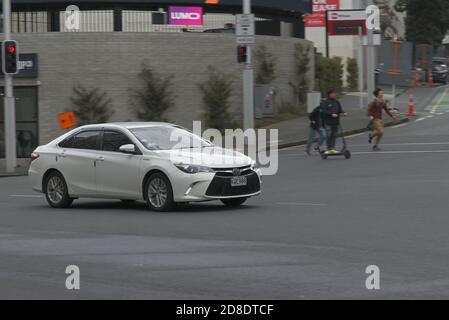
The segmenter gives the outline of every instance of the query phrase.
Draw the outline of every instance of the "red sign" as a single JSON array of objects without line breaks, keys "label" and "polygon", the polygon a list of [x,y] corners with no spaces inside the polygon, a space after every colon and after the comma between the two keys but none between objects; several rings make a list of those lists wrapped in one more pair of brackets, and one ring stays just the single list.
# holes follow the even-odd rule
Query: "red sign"
[{"label": "red sign", "polygon": [[328,36],[353,36],[359,34],[359,29],[362,28],[362,35],[367,35],[366,20],[366,11],[362,10],[341,10],[337,11],[327,11],[328,17]]},{"label": "red sign", "polygon": [[75,114],[72,112],[67,112],[57,115],[57,118],[61,128],[64,129],[66,129],[77,125]]},{"label": "red sign", "polygon": [[304,16],[305,27],[325,27],[325,12],[328,10],[339,10],[340,6],[340,0],[313,0],[313,13],[308,15]]}]

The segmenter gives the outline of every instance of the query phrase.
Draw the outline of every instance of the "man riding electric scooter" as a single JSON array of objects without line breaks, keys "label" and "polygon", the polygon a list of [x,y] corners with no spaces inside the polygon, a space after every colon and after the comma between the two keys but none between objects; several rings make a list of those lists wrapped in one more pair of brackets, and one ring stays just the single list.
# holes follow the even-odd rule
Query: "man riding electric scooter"
[{"label": "man riding electric scooter", "polygon": [[336,141],[338,134],[340,126],[340,119],[341,115],[346,115],[340,103],[337,99],[337,92],[334,90],[329,90],[327,94],[327,99],[323,100],[321,104],[321,108],[323,113],[323,120],[327,135],[327,151],[324,152],[324,154],[329,155],[334,155],[339,153],[335,149]]}]

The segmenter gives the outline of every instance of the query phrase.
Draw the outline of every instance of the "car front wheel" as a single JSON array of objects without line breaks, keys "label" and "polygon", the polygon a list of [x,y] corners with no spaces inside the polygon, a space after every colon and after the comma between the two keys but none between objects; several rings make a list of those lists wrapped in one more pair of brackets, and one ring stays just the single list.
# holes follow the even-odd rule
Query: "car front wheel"
[{"label": "car front wheel", "polygon": [[146,186],[146,197],[147,203],[150,208],[155,211],[161,212],[172,211],[175,205],[173,198],[173,193],[170,181],[168,179],[164,174],[160,173],[155,173],[150,176],[147,181]]},{"label": "car front wheel", "polygon": [[235,198],[231,199],[223,199],[221,200],[223,204],[229,207],[236,207],[240,206],[244,203],[246,202],[247,198]]},{"label": "car front wheel", "polygon": [[45,184],[45,193],[46,199],[48,203],[51,207],[58,208],[65,208],[69,207],[72,203],[74,199],[69,197],[67,185],[63,176],[58,172],[52,172],[46,177]]}]

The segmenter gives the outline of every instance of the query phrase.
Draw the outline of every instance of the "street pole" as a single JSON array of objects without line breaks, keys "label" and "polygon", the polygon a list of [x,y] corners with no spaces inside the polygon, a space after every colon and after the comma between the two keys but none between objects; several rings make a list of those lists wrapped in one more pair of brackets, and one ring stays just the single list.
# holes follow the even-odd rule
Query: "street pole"
[{"label": "street pole", "polygon": [[[367,81],[368,101],[369,101],[372,93],[374,92],[375,88],[375,56],[374,49],[375,51],[374,42],[374,28],[371,26],[366,26],[368,27],[367,34],[367,69]],[[368,0],[368,6],[374,5],[372,0]]]},{"label": "street pole", "polygon": [[[17,165],[16,152],[16,136],[15,113],[15,99],[13,93],[13,79],[12,75],[4,74],[4,107],[5,141],[6,172],[10,173],[14,172]],[[4,40],[11,40],[11,24],[10,20],[11,14],[11,0],[3,0],[3,24]]]},{"label": "street pole", "polygon": [[364,54],[363,35],[363,31],[362,27],[359,27],[358,38],[359,43],[358,54],[358,72],[359,76],[358,79],[358,90],[360,95],[359,102],[360,106],[359,104],[360,109],[364,109],[364,100],[363,96],[364,90]]},{"label": "street pole", "polygon": [[[251,129],[255,128],[254,119],[254,73],[252,63],[252,49],[251,45],[247,45],[247,60],[245,66],[243,77],[243,87],[244,111],[243,115],[244,117],[243,122],[244,126],[244,130]],[[251,14],[251,0],[243,0],[243,14]]]}]

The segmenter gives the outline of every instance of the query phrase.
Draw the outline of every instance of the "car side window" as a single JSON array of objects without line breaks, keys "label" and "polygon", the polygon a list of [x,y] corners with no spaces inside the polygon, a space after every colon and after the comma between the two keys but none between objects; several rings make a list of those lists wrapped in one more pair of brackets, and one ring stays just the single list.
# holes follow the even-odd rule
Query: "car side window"
[{"label": "car side window", "polygon": [[64,141],[60,145],[60,147],[65,148],[81,149],[92,150],[98,150],[98,142],[100,134],[100,131],[85,131],[79,133]]},{"label": "car side window", "polygon": [[128,137],[124,134],[120,132],[114,131],[109,131],[105,130],[103,134],[103,151],[118,152],[120,151],[119,148],[124,145],[129,144],[133,144],[129,137]]}]

